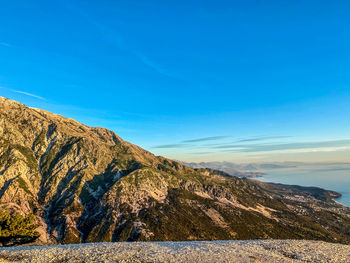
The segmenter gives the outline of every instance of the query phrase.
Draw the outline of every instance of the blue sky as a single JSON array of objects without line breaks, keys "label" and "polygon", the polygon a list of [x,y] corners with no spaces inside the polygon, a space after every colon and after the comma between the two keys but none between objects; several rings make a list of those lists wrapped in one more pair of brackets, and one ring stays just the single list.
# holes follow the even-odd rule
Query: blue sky
[{"label": "blue sky", "polygon": [[76,119],[88,125],[110,128],[122,137],[159,155],[190,161],[224,160],[241,162],[298,160],[319,161],[350,161],[350,18],[350,3],[346,1],[119,1],[0,1],[0,95],[19,101],[29,106],[41,108]]}]

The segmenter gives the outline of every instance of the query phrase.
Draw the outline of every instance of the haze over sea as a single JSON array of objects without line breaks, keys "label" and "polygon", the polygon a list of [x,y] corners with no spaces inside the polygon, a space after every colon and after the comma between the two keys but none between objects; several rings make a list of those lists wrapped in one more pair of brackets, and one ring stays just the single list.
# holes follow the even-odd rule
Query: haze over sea
[{"label": "haze over sea", "polygon": [[264,176],[256,179],[261,181],[306,186],[317,186],[329,190],[333,190],[342,194],[342,197],[335,200],[350,207],[350,163],[325,163],[323,164],[319,163],[317,164],[297,164],[293,167],[273,169],[263,170],[265,174]]}]

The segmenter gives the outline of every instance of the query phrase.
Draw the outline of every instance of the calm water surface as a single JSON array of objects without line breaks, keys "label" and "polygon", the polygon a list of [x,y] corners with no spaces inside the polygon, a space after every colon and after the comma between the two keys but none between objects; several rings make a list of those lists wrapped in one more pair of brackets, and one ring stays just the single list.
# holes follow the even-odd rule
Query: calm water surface
[{"label": "calm water surface", "polygon": [[296,167],[272,169],[262,171],[266,174],[262,177],[257,179],[261,181],[296,185],[307,186],[315,186],[341,193],[343,196],[335,200],[350,207],[350,163],[345,163],[343,164],[321,164],[299,165]]}]

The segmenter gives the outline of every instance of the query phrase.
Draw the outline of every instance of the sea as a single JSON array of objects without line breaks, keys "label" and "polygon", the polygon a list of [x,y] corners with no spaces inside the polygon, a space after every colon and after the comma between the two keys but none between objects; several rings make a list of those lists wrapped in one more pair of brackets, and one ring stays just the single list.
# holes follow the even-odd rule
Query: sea
[{"label": "sea", "polygon": [[350,207],[350,163],[316,163],[314,164],[299,164],[288,167],[268,169],[262,171],[264,175],[256,179],[261,181],[294,185],[309,186],[316,186],[325,189],[335,191],[343,195],[339,198],[334,200]]}]

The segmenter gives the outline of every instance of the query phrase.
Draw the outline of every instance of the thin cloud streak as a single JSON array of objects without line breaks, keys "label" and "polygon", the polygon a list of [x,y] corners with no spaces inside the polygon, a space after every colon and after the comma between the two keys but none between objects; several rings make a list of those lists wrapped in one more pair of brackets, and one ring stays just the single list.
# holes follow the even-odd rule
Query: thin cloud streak
[{"label": "thin cloud streak", "polygon": [[129,50],[132,54],[136,56],[143,64],[151,68],[152,69],[156,72],[167,77],[176,79],[177,77],[171,74],[160,65],[156,62],[155,62],[144,55],[133,50]]},{"label": "thin cloud streak", "polygon": [[202,142],[207,141],[219,140],[229,138],[232,136],[211,136],[213,137],[209,137],[194,139],[182,141],[184,143]]},{"label": "thin cloud streak", "polygon": [[[153,148],[185,148],[191,146],[192,146],[199,149],[200,148],[222,149],[241,148],[249,147],[254,146],[259,146],[262,144],[235,144],[229,143],[214,144],[204,145],[198,144],[194,145],[190,145],[187,143],[197,143],[210,141],[221,140],[229,138],[232,138],[232,136],[210,136],[212,137],[207,137],[195,139],[186,140],[182,141],[181,142],[176,144],[172,144],[160,145],[152,147]],[[267,136],[263,137],[259,137],[255,138],[243,139],[236,142],[242,142],[259,141],[273,139],[282,138],[293,137],[291,136]]]},{"label": "thin cloud streak", "polygon": [[44,101],[47,101],[47,99],[37,95],[30,93],[18,90],[9,89],[10,91],[21,94],[36,98]]},{"label": "thin cloud streak", "polygon": [[216,145],[209,148],[216,149],[223,149],[240,148],[244,148],[248,147],[261,146],[261,144],[229,144],[225,145]]},{"label": "thin cloud streak", "polygon": [[93,25],[97,31],[107,39],[108,39],[116,44],[118,48],[122,50],[127,52],[136,58],[143,64],[154,71],[164,76],[172,78],[177,80],[177,77],[171,74],[160,65],[158,63],[134,49],[130,48],[130,46],[125,42],[123,37],[115,30],[105,25],[96,19],[79,6],[74,5],[71,3],[66,7],[77,12]]},{"label": "thin cloud streak", "polygon": [[[285,149],[269,151],[260,151],[259,153],[261,154],[266,153],[275,154],[279,154],[283,153],[288,154],[292,154],[311,153],[328,153],[332,152],[345,151],[350,150],[350,147],[348,146],[341,146],[337,147],[323,147],[317,148],[289,149]],[[245,152],[249,154],[251,152]]]},{"label": "thin cloud streak", "polygon": [[248,142],[261,141],[274,139],[289,138],[294,137],[292,136],[267,136],[263,137],[258,137],[254,138],[242,139],[236,142]]},{"label": "thin cloud streak", "polygon": [[45,101],[47,101],[47,99],[43,97],[27,92],[18,90],[16,90],[4,87],[0,87],[2,89],[4,89],[12,92],[21,94],[32,97]]},{"label": "thin cloud streak", "polygon": [[[236,143],[247,143],[252,142],[267,141],[277,139],[287,138],[291,138],[294,136],[288,136],[282,135],[280,136],[258,136],[252,137],[242,138],[236,141],[232,142],[227,142],[227,141],[223,143],[208,144],[202,145],[212,148],[228,148],[240,146],[245,146],[245,144],[241,145],[236,145]],[[250,144],[247,146],[251,145],[253,144]]]},{"label": "thin cloud streak", "polygon": [[[283,151],[287,151],[302,152],[309,151],[307,152],[313,151],[317,152],[324,151],[336,151],[348,146],[350,146],[350,140],[333,140],[331,141],[305,142],[286,143],[280,144],[256,144],[248,145],[250,144],[240,145],[231,145],[212,147],[217,149],[219,148],[226,149],[222,151],[229,152],[229,151],[236,152],[244,152],[248,153],[253,152],[262,152]],[[227,149],[231,147],[231,150]]]},{"label": "thin cloud streak", "polygon": [[[195,139],[187,140],[185,140],[179,143],[173,144],[159,145],[151,147],[152,148],[156,149],[175,148],[184,148],[193,146],[194,145],[188,143],[194,143],[207,141],[218,140],[228,138],[231,136],[213,136],[211,137],[207,137]],[[196,146],[199,147],[199,145]]]},{"label": "thin cloud streak", "polygon": [[11,47],[12,45],[6,42],[0,42],[0,45],[6,47]]},{"label": "thin cloud streak", "polygon": [[151,147],[151,148],[156,149],[174,148],[180,148],[189,147],[189,145],[183,144],[169,144],[165,145],[159,145]]},{"label": "thin cloud streak", "polygon": [[188,154],[197,155],[205,155],[210,154],[214,154],[217,152],[192,152]]}]

